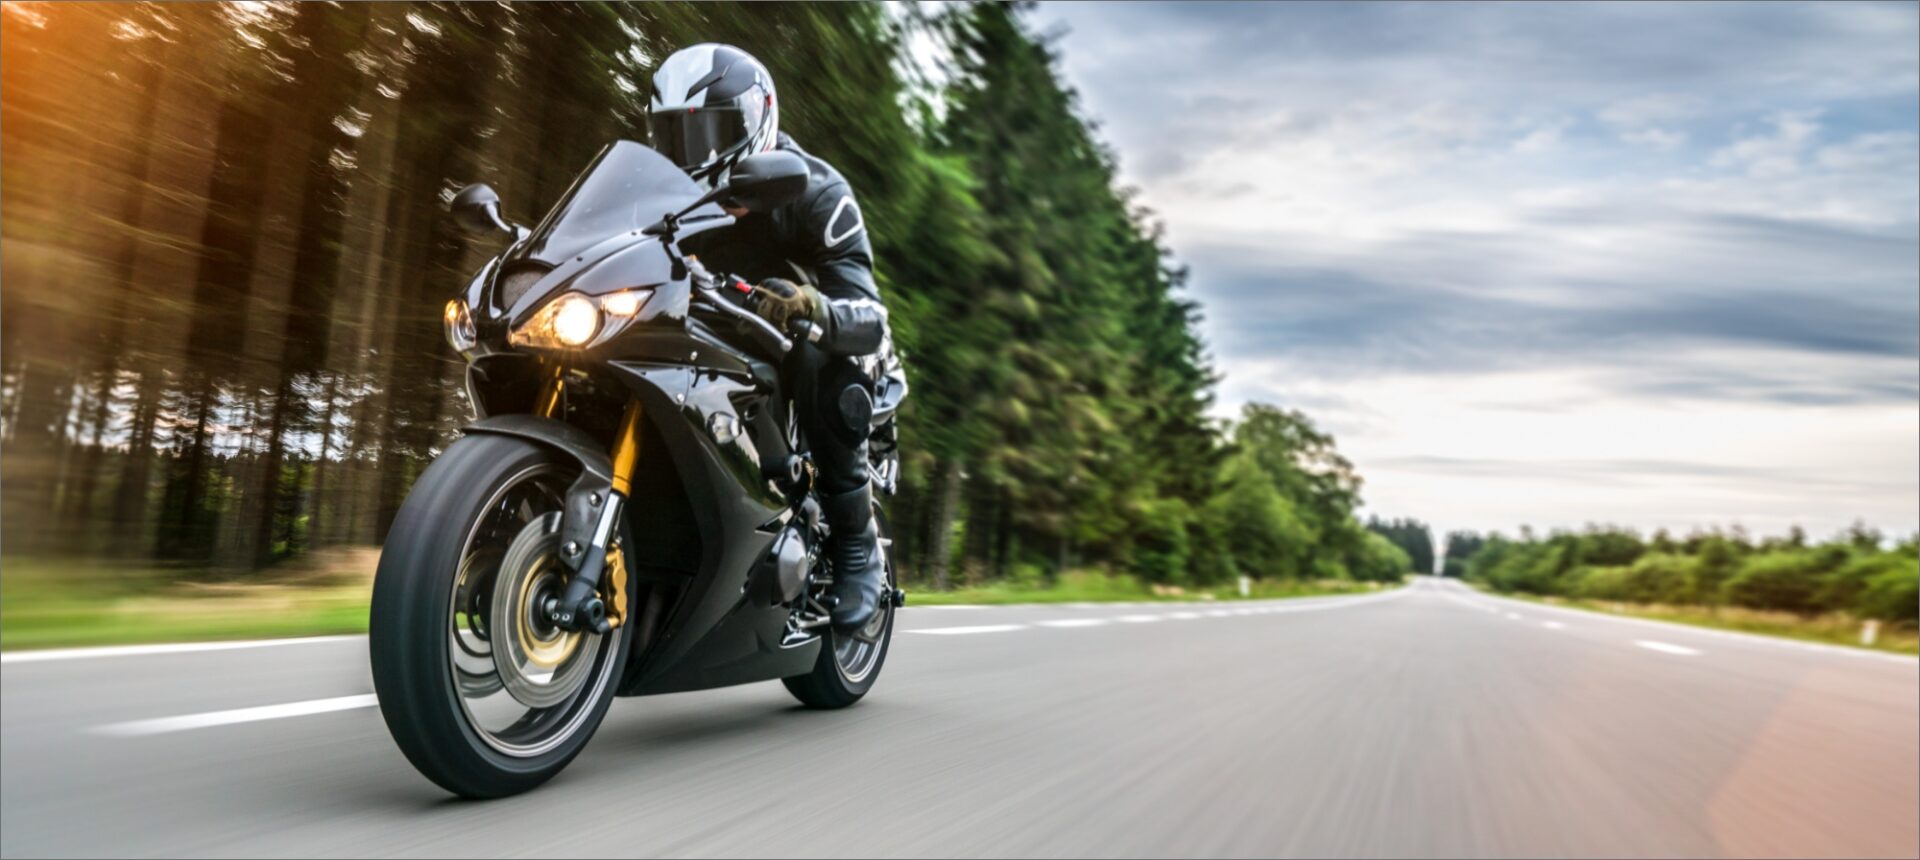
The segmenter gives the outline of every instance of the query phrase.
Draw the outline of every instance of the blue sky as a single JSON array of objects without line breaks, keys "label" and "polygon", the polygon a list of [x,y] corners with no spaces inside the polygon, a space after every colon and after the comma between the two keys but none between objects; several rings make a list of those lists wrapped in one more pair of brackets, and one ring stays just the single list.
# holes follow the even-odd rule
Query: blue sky
[{"label": "blue sky", "polygon": [[1364,474],[1370,511],[1422,517],[1442,528],[1558,527],[1597,522],[1679,529],[1734,522],[1767,534],[1797,522],[1822,535],[1859,518],[1897,533],[1920,528],[1920,4],[1562,4],[1044,3],[1029,16],[1035,31],[1055,37],[1064,76],[1119,158],[1122,178],[1157,212],[1208,316],[1203,329],[1223,373],[1222,414],[1251,399],[1302,408],[1333,432]]}]

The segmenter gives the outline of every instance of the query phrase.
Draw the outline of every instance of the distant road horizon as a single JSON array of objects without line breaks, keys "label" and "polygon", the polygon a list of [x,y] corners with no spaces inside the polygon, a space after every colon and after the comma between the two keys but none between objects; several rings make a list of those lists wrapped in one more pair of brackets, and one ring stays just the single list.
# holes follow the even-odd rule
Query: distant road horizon
[{"label": "distant road horizon", "polygon": [[1916,856],[1920,845],[1920,660],[1567,610],[1481,595],[1454,582],[1419,576],[1405,588],[1368,595],[1213,604],[1094,604],[908,608],[875,694],[846,712],[801,712],[777,683],[618,702],[583,756],[553,782],[523,797],[484,803],[456,801],[416,775],[385,734],[369,682],[364,637],[6,654],[0,695],[0,855],[15,856],[551,855],[850,856]]}]

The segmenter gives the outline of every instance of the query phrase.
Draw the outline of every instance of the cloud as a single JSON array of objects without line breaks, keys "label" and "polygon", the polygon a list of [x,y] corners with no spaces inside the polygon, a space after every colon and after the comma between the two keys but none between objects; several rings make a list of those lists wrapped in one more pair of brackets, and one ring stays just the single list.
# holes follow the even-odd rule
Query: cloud
[{"label": "cloud", "polygon": [[1819,131],[1816,111],[1784,111],[1769,117],[1770,131],[1740,138],[1710,156],[1709,165],[1743,169],[1750,175],[1763,178],[1791,173],[1799,169],[1801,157]]},{"label": "cloud", "polygon": [[[1896,530],[1920,526],[1920,420],[1920,8],[1909,4],[1044,4],[1033,14],[1041,28],[1059,28],[1064,72],[1118,154],[1122,176],[1158,214],[1207,314],[1202,328],[1225,374],[1220,410],[1254,397],[1304,407],[1331,427],[1370,478],[1370,497],[1417,515],[1422,504],[1498,520],[1518,509],[1577,523],[1597,508],[1678,522],[1696,515],[1786,521],[1800,476],[1844,473],[1847,488],[1811,517],[1873,515]],[[1591,476],[1566,469],[1494,492],[1469,485],[1485,476],[1453,461],[1512,457],[1520,450],[1536,461],[1634,463],[1636,471],[1692,478],[1685,463],[1756,463],[1739,486],[1660,500],[1580,492]],[[1398,458],[1418,455],[1442,465],[1417,471]]]}]

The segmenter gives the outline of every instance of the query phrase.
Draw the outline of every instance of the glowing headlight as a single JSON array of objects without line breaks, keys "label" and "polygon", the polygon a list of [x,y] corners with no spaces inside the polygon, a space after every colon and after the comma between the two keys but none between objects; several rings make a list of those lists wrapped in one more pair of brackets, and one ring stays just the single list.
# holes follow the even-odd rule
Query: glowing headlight
[{"label": "glowing headlight", "polygon": [[477,342],[476,330],[466,303],[463,299],[453,299],[446,304],[444,312],[445,333],[448,342],[457,351],[464,352],[473,348]]},{"label": "glowing headlight", "polygon": [[600,313],[590,300],[578,294],[566,294],[549,306],[554,309],[551,326],[556,339],[564,345],[577,347],[588,343],[600,327]]},{"label": "glowing headlight", "polygon": [[600,330],[600,312],[590,298],[578,293],[566,293],[542,307],[523,325],[511,332],[509,342],[514,345],[542,348],[576,348],[588,344]]},{"label": "glowing headlight", "polygon": [[509,341],[512,345],[551,349],[584,347],[598,340],[603,340],[634,320],[653,290],[649,289],[633,289],[592,297],[576,292],[566,293],[544,305],[523,325],[511,332]]},{"label": "glowing headlight", "polygon": [[652,290],[627,290],[601,296],[600,307],[607,315],[624,318],[635,315],[645,300],[650,294]]}]

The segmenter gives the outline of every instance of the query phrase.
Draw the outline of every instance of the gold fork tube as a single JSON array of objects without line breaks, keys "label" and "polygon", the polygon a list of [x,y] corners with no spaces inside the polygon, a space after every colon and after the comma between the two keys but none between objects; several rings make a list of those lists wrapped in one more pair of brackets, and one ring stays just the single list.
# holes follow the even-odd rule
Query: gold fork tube
[{"label": "gold fork tube", "polygon": [[560,417],[565,385],[564,381],[565,367],[555,363],[551,377],[543,386],[535,402],[535,414],[545,417]]},{"label": "gold fork tube", "polygon": [[631,478],[640,452],[640,440],[642,409],[639,399],[632,399],[626,406],[615,440],[612,453],[612,489],[623,497],[630,495]]}]

